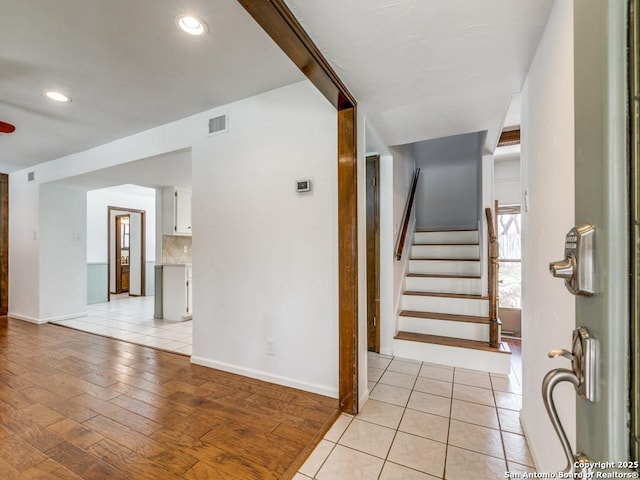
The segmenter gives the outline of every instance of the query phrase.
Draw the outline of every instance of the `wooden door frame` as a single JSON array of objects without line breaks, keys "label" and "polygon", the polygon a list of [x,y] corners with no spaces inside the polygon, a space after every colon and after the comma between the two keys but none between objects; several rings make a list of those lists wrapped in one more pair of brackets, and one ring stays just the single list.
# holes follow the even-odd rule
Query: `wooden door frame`
[{"label": "wooden door frame", "polygon": [[[367,350],[380,353],[380,184],[379,180],[380,174],[380,155],[371,155],[366,157],[366,247],[367,266],[366,270],[367,280]],[[371,335],[373,329],[373,346],[371,342]]]},{"label": "wooden door frame", "polygon": [[[121,257],[122,248],[120,245],[122,241],[122,236],[120,232],[119,223],[119,219],[126,217],[130,220],[130,215],[128,212],[121,214],[116,214],[114,218],[115,220],[115,271],[116,275],[115,282],[115,294],[125,293],[122,290],[122,263],[117,259]],[[129,237],[131,232],[130,227],[129,228]],[[129,288],[127,288],[127,293],[129,293]],[[109,230],[111,229],[109,226]],[[110,238],[110,231],[109,236]],[[110,265],[109,270],[110,272]]]},{"label": "wooden door frame", "polygon": [[339,404],[342,411],[353,414],[358,413],[358,247],[357,193],[357,103],[351,94],[289,9],[283,0],[237,0],[337,110],[338,164],[338,257],[339,279]]},{"label": "wooden door frame", "polygon": [[9,175],[4,173],[0,175],[0,267],[0,316],[6,316],[8,313],[8,276],[9,272],[8,259],[9,237],[8,235],[9,227]]},{"label": "wooden door frame", "polygon": [[111,264],[114,260],[111,253],[111,226],[112,228],[111,215],[111,211],[118,211],[130,213],[137,213],[141,214],[141,267],[141,296],[146,296],[146,290],[145,286],[146,282],[146,277],[145,273],[146,259],[145,253],[146,247],[146,211],[124,207],[108,206],[107,219],[107,227],[108,263],[107,301],[111,301],[111,291],[110,287],[111,275]]}]

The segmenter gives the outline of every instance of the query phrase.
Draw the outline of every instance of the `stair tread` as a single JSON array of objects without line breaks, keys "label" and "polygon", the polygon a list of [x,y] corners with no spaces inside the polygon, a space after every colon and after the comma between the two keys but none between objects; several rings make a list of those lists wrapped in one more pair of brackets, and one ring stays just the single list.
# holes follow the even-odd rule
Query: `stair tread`
[{"label": "stair tread", "polygon": [[423,296],[443,297],[450,298],[472,299],[475,300],[488,300],[487,296],[468,294],[445,293],[435,292],[406,291],[402,294],[406,295]]},{"label": "stair tread", "polygon": [[430,278],[449,278],[472,279],[479,279],[482,277],[479,275],[466,275],[462,274],[458,275],[454,274],[426,274],[410,273],[406,275],[407,277]]},{"label": "stair tread", "polygon": [[479,246],[479,242],[471,243],[473,242],[461,243],[444,243],[441,242],[437,243],[414,243],[411,245],[416,246]]},{"label": "stair tread", "polygon": [[434,312],[412,311],[404,310],[399,313],[400,316],[420,318],[428,319],[452,321],[472,323],[487,324],[491,323],[489,317],[483,316],[475,316]]},{"label": "stair tread", "polygon": [[441,232],[467,232],[469,231],[476,232],[479,230],[477,229],[459,229],[454,228],[450,229],[416,229],[415,232],[418,233],[422,233]]},{"label": "stair tread", "polygon": [[450,258],[418,257],[413,257],[408,260],[412,261],[416,260],[421,261],[471,261],[478,262],[481,260],[478,258]]},{"label": "stair tread", "polygon": [[480,350],[491,352],[507,354],[512,354],[508,346],[505,342],[500,342],[498,348],[491,348],[487,342],[449,337],[400,331],[395,335],[394,339],[426,343],[447,346]]}]

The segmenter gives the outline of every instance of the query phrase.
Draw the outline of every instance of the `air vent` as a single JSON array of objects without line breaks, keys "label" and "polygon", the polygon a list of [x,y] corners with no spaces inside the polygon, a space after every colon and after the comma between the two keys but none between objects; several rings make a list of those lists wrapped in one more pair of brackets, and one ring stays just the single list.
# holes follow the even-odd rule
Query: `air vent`
[{"label": "air vent", "polygon": [[223,133],[227,131],[227,115],[223,115],[209,119],[209,134],[216,134]]},{"label": "air vent", "polygon": [[29,173],[28,171],[28,182],[31,182],[35,180],[35,173],[34,171],[30,171]]}]

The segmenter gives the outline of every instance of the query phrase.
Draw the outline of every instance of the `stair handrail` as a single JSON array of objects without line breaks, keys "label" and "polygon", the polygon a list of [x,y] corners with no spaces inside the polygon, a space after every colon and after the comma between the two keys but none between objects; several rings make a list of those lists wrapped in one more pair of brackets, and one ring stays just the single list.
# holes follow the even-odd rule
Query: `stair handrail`
[{"label": "stair handrail", "polygon": [[499,245],[493,211],[488,206],[485,210],[487,225],[488,255],[488,286],[489,308],[490,332],[490,338],[489,343],[491,348],[498,348],[500,342],[500,338],[498,314],[498,277],[499,255]]},{"label": "stair handrail", "polygon": [[413,176],[411,185],[405,205],[402,220],[402,227],[398,235],[396,243],[395,254],[396,260],[401,260],[409,224],[411,216],[418,179],[420,172],[420,168],[416,168]]}]

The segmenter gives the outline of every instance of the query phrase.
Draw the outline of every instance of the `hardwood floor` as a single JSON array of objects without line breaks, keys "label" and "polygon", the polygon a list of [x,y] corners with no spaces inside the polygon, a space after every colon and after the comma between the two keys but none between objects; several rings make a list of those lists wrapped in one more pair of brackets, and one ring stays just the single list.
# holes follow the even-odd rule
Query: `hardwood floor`
[{"label": "hardwood floor", "polygon": [[39,326],[3,317],[0,321],[0,470],[2,479],[128,480],[189,479],[234,480],[291,478],[339,413],[337,400],[191,364],[188,357],[160,351],[49,324]]}]

